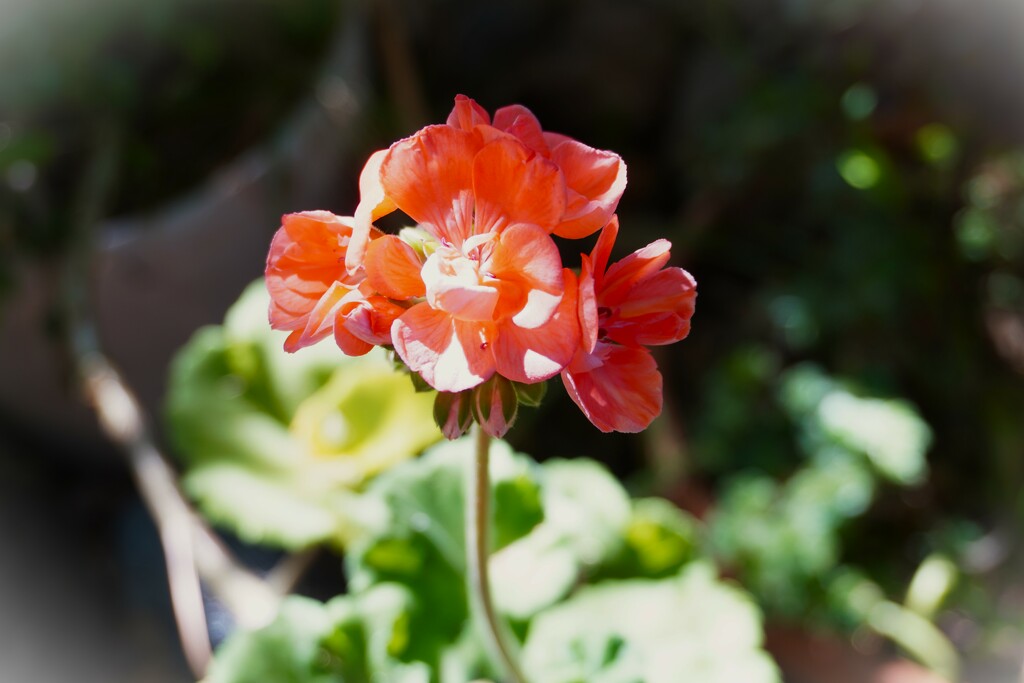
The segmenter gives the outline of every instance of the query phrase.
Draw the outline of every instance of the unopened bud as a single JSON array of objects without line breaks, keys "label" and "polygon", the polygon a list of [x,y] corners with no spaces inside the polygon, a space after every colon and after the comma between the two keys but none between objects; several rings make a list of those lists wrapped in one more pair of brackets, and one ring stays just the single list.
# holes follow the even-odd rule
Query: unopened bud
[{"label": "unopened bud", "polygon": [[547,384],[545,380],[538,383],[526,384],[515,382],[513,384],[518,399],[521,404],[529,407],[536,407],[540,405],[547,391]]},{"label": "unopened bud", "polygon": [[470,407],[470,392],[463,392],[459,393],[439,391],[435,399],[433,411],[435,421],[445,437],[450,440],[456,439],[463,435],[472,424],[473,416]]},{"label": "unopened bud", "polygon": [[512,382],[501,376],[496,374],[473,390],[473,410],[476,420],[484,431],[493,437],[500,438],[507,432],[514,422],[517,414],[518,398]]}]

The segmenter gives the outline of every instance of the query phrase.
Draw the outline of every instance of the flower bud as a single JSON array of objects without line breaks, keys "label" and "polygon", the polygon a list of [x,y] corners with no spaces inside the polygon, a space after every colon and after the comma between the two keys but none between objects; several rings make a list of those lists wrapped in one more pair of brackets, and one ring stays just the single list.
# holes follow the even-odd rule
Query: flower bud
[{"label": "flower bud", "polygon": [[530,407],[538,407],[542,402],[547,392],[547,381],[543,381],[529,384],[514,382],[513,385],[520,404]]},{"label": "flower bud", "polygon": [[473,390],[473,410],[475,418],[483,430],[493,437],[500,438],[507,432],[514,422],[517,414],[518,402],[517,393],[511,381],[496,374]]},{"label": "flower bud", "polygon": [[433,411],[434,420],[446,438],[452,440],[459,438],[468,430],[473,421],[473,417],[470,407],[470,392],[446,392],[440,391],[436,394]]}]

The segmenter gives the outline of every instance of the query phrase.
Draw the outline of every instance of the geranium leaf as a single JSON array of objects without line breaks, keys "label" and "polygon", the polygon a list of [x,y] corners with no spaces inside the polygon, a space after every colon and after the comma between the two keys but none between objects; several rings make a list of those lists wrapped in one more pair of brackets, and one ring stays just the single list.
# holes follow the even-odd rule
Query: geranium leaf
[{"label": "geranium leaf", "polygon": [[170,435],[185,465],[184,484],[206,515],[250,542],[295,549],[326,541],[342,544],[362,525],[368,509],[355,495],[376,473],[412,456],[441,437],[431,418],[432,395],[417,394],[404,373],[396,372],[381,351],[354,360],[343,355],[330,340],[292,355],[282,349],[284,334],[270,330],[266,320],[268,297],[261,281],[251,285],[228,313],[224,326],[203,328],[178,354],[172,367],[166,409]]},{"label": "geranium leaf", "polygon": [[717,580],[709,564],[692,563],[682,574],[664,579],[611,581],[584,588],[565,602],[545,610],[532,621],[522,655],[526,676],[534,683],[639,683],[675,683],[698,680],[702,683],[772,683],[779,680],[775,665],[760,647],[762,636],[760,615],[750,599],[739,590]]}]

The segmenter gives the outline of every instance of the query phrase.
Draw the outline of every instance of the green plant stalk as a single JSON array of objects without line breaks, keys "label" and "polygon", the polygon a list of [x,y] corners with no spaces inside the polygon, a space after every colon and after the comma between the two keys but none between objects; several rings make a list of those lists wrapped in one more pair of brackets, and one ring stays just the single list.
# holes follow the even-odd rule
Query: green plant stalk
[{"label": "green plant stalk", "polygon": [[508,681],[512,683],[527,683],[510,648],[510,636],[506,624],[497,617],[491,594],[488,569],[490,514],[489,460],[490,437],[479,425],[474,425],[476,447],[468,481],[465,519],[468,579],[474,618],[477,622],[493,660],[498,662]]}]

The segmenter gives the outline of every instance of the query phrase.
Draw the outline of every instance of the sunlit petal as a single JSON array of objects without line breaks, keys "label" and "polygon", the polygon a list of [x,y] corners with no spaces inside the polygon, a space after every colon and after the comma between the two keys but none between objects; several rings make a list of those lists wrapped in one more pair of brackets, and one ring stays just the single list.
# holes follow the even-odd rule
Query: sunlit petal
[{"label": "sunlit petal", "polygon": [[568,190],[568,205],[561,224],[554,231],[557,235],[568,238],[580,238],[588,236],[608,223],[616,209],[627,184],[626,167],[620,156],[610,152],[595,149],[573,140],[565,140],[551,150],[551,158],[563,172]]},{"label": "sunlit petal", "polygon": [[356,271],[360,265],[369,240],[373,221],[394,211],[396,207],[393,201],[386,196],[380,177],[381,166],[389,150],[379,150],[370,156],[360,174],[359,183],[360,201],[356,208],[354,228],[351,240],[345,260],[346,266],[350,272]]},{"label": "sunlit petal", "polygon": [[490,123],[490,118],[485,109],[474,100],[464,95],[460,94],[455,97],[455,104],[447,119],[447,125],[467,131],[471,130],[478,125]]},{"label": "sunlit petal", "polygon": [[580,331],[577,310],[577,284],[574,274],[566,268],[564,275],[565,289],[559,307],[546,323],[533,329],[519,327],[511,319],[499,324],[493,346],[495,361],[500,374],[514,381],[526,383],[538,382],[553,376],[563,369],[571,360],[580,342]]},{"label": "sunlit petal", "polygon": [[591,422],[604,433],[612,431],[634,433],[646,429],[662,410],[662,377],[653,358],[647,350],[599,343],[595,353],[602,365],[585,372],[573,372],[568,370],[562,373],[563,383],[569,395]]},{"label": "sunlit petal", "polygon": [[371,287],[377,292],[389,298],[402,300],[425,295],[425,287],[420,274],[421,263],[414,249],[405,242],[393,235],[387,235],[372,241],[367,249],[364,264],[367,279]]},{"label": "sunlit petal", "polygon": [[414,135],[392,145],[381,166],[381,180],[386,196],[423,228],[439,239],[458,245],[471,234],[473,218],[473,161],[482,143],[479,135],[446,125],[427,126]]},{"label": "sunlit petal", "polygon": [[488,347],[486,329],[480,325],[460,323],[446,312],[433,309],[428,303],[421,303],[408,310],[392,326],[392,338],[396,351],[409,368],[420,373],[424,380],[439,391],[457,392],[472,388],[492,375],[495,368],[493,356]]},{"label": "sunlit petal", "polygon": [[501,230],[515,223],[527,223],[539,226],[549,232],[558,224],[564,211],[566,200],[565,184],[558,167],[511,137],[488,143],[477,155],[474,161],[473,181],[476,203],[476,232]]}]

